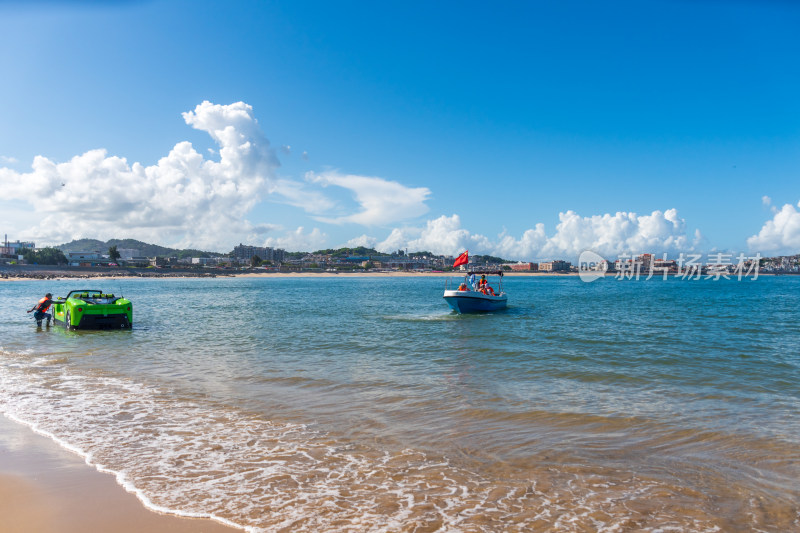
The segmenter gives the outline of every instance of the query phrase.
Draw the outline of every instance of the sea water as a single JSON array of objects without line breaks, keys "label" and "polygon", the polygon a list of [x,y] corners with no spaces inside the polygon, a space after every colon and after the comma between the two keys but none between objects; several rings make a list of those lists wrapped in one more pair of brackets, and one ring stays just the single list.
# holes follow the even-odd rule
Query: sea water
[{"label": "sea water", "polygon": [[[150,508],[191,516],[206,516],[253,531],[800,531],[800,276],[760,277],[756,280],[600,280],[590,283],[566,277],[505,277],[510,307],[504,312],[472,316],[452,313],[442,298],[444,277],[231,278],[0,282],[0,412],[80,454],[99,469],[113,473]],[[127,296],[134,304],[134,329],[115,331],[66,331],[60,326],[38,329],[26,311],[47,291],[61,297],[73,289],[97,289]]]}]

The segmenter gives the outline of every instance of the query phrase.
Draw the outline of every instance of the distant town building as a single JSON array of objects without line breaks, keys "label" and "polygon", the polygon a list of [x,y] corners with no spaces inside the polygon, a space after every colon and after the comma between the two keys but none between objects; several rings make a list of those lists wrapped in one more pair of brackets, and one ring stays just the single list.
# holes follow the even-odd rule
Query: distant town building
[{"label": "distant town building", "polygon": [[569,272],[571,265],[571,263],[561,260],[555,260],[548,262],[543,262],[538,265],[540,271],[551,272]]},{"label": "distant town building", "polygon": [[75,252],[66,252],[65,256],[68,262],[72,266],[91,266],[93,262],[101,261],[103,258],[99,251],[77,251]]},{"label": "distant town building", "polygon": [[520,263],[515,263],[509,265],[512,271],[538,271],[539,267],[538,263],[524,262],[518,262]]},{"label": "distant town building", "polygon": [[7,255],[17,255],[22,254],[24,250],[31,250],[35,249],[35,243],[27,241],[19,241],[9,242],[6,237],[2,244],[4,244],[0,248],[0,254]]},{"label": "distant town building", "polygon": [[676,272],[678,268],[677,264],[675,260],[659,259],[655,259],[653,262],[653,269],[658,271],[662,271],[665,269],[669,272]]},{"label": "distant town building", "polygon": [[284,262],[285,252],[283,249],[274,249],[270,247],[259,247],[240,244],[233,249],[233,257],[241,262],[249,262],[253,257],[257,257],[265,261]]},{"label": "distant town building", "polygon": [[384,268],[400,270],[419,270],[429,267],[430,261],[419,258],[417,258],[406,256],[401,257],[397,256],[392,256],[385,258],[381,258],[380,262]]},{"label": "distant town building", "polygon": [[126,266],[147,267],[150,263],[150,258],[143,256],[135,256],[124,260],[120,259]]},{"label": "distant town building", "polygon": [[233,251],[233,255],[236,259],[243,260],[249,260],[257,256],[262,259],[264,259],[263,255],[266,255],[266,248],[244,245],[240,243],[239,245],[234,247]]},{"label": "distant town building", "polygon": [[232,260],[230,257],[191,257],[191,264],[196,265],[204,266],[211,265],[218,265],[222,263],[228,263]]},{"label": "distant town building", "polygon": [[636,261],[640,264],[641,271],[644,272],[649,271],[653,262],[654,258],[653,254],[644,253],[636,257]]}]

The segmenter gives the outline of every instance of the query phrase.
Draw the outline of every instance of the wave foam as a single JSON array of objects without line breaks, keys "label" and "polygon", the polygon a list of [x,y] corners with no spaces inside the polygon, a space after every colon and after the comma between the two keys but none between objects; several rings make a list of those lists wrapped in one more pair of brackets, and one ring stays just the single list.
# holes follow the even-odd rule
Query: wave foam
[{"label": "wave foam", "polygon": [[[166,513],[212,519],[253,532],[266,530],[319,531],[400,531],[431,530],[454,531],[546,530],[556,531],[640,529],[717,531],[712,520],[700,513],[693,517],[681,517],[682,506],[653,508],[645,503],[653,497],[664,502],[665,485],[624,475],[611,484],[605,476],[543,469],[534,480],[512,475],[490,479],[441,458],[432,458],[417,450],[387,452],[332,437],[302,425],[265,420],[261,415],[213,402],[207,397],[185,395],[105,373],[82,372],[58,360],[18,353],[0,365],[0,410],[12,419],[25,424],[79,455],[99,470],[115,474],[118,483],[138,497],[149,508]],[[639,514],[632,511],[637,505],[648,510]]]}]

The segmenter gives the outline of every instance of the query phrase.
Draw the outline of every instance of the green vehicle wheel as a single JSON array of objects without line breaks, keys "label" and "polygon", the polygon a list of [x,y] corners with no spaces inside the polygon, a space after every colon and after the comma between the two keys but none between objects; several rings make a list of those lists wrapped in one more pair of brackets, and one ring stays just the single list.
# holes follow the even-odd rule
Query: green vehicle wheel
[{"label": "green vehicle wheel", "polygon": [[71,322],[70,313],[68,309],[66,312],[65,321],[65,329],[68,331],[72,329],[71,324]]}]

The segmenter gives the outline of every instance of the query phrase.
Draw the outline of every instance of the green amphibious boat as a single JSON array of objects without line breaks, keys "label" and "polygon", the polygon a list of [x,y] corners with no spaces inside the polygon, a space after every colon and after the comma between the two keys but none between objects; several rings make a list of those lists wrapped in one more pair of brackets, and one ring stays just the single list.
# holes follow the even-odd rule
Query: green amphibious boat
[{"label": "green amphibious boat", "polygon": [[63,323],[66,329],[83,329],[130,328],[132,324],[132,303],[127,299],[97,290],[84,290],[72,290],[66,297],[53,300],[53,317],[56,322]]}]

